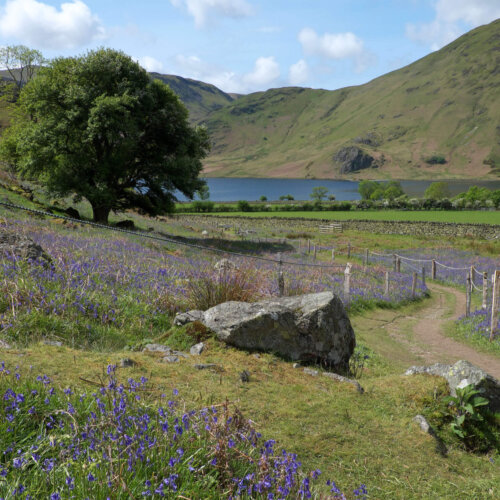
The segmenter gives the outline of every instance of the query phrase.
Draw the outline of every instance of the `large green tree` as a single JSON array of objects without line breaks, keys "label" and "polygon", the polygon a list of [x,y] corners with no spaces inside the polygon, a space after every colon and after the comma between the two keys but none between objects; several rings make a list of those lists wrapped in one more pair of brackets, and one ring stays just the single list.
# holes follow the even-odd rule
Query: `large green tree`
[{"label": "large green tree", "polygon": [[188,112],[175,94],[162,82],[150,78],[146,71],[124,53],[109,49],[99,49],[78,57],[56,59],[38,72],[37,76],[22,88],[17,113],[12,126],[3,137],[1,150],[4,158],[14,163],[22,175],[42,180],[50,192],[60,196],[73,193],[88,200],[92,207],[95,222],[107,222],[110,212],[138,206],[153,215],[172,210],[176,189],[191,198],[205,184],[198,176],[202,168],[201,160],[210,149],[206,129],[191,127],[188,122]]}]

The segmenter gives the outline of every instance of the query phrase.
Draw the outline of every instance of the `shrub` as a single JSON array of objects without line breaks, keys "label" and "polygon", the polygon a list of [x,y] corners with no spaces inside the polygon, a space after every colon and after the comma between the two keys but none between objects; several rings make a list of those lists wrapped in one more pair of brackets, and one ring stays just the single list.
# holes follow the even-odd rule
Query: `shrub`
[{"label": "shrub", "polygon": [[495,415],[488,408],[489,400],[481,396],[479,391],[471,384],[463,387],[457,387],[456,392],[456,396],[449,396],[443,399],[443,403],[447,405],[444,412],[451,418],[451,428],[453,432],[464,444],[467,449],[472,451],[487,452],[493,447],[500,451],[500,414]]},{"label": "shrub", "polygon": [[237,203],[237,210],[240,211],[244,212],[248,212],[252,211],[252,208],[248,201],[244,200],[239,200]]},{"label": "shrub", "polygon": [[219,272],[214,270],[201,272],[198,276],[193,276],[189,281],[187,285],[187,304],[190,309],[206,310],[216,305],[229,301],[239,301],[250,302],[258,300],[260,297],[257,286],[258,280],[254,280],[254,275],[250,269],[229,269]]},{"label": "shrub", "polygon": [[426,163],[431,164],[444,164],[447,162],[444,156],[440,155],[433,155],[425,159]]}]

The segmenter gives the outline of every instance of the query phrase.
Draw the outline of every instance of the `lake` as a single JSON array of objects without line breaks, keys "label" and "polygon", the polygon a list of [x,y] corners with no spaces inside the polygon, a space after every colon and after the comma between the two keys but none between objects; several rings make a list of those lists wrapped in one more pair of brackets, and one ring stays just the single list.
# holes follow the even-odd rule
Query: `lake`
[{"label": "lake", "polygon": [[[360,200],[358,190],[359,181],[333,180],[293,179],[239,178],[207,178],[206,181],[209,187],[211,201],[236,201],[240,200],[255,201],[265,195],[269,201],[278,200],[280,196],[289,194],[293,196],[295,200],[309,200],[313,188],[317,186],[324,186],[329,190],[329,194],[334,194],[337,200]],[[447,182],[453,196],[468,189],[472,185],[484,186],[490,189],[500,189],[500,181],[451,180]],[[411,197],[422,197],[427,187],[434,181],[412,180],[410,181],[400,181],[405,192]],[[182,196],[178,196],[180,200],[186,200]]]}]

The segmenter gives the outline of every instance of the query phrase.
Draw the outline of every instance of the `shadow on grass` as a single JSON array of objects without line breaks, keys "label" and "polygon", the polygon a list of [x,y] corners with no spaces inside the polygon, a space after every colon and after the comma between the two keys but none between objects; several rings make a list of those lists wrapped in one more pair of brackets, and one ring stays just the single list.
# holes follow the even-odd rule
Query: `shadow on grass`
[{"label": "shadow on grass", "polygon": [[254,255],[291,252],[296,249],[288,243],[272,242],[263,242],[244,240],[232,240],[220,238],[193,238],[171,235],[159,232],[153,233],[180,243],[191,244],[202,246],[208,249],[213,249]]}]

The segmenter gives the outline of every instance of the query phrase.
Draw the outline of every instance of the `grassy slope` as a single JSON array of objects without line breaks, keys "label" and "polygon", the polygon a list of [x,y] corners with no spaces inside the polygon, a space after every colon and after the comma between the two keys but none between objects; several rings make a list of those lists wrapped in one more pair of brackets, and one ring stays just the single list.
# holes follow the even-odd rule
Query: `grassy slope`
[{"label": "grassy slope", "polygon": [[347,220],[367,220],[390,221],[412,221],[435,222],[469,223],[484,224],[500,224],[500,212],[496,211],[491,212],[483,211],[410,211],[381,210],[377,211],[351,211],[343,212],[339,211],[305,212],[238,212],[211,214],[215,216],[239,216],[259,218],[266,217],[302,218],[313,219],[336,220],[342,221]]},{"label": "grassy slope", "polygon": [[[339,178],[338,166],[334,165],[332,157],[337,150],[359,136],[373,131],[382,141],[378,148],[360,145],[377,158],[386,157],[382,168],[366,170],[354,178],[457,178],[498,176],[483,161],[489,156],[500,168],[500,121],[500,55],[497,50],[500,39],[500,20],[468,33],[447,46],[406,67],[378,78],[364,85],[332,91],[292,88],[273,89],[241,97],[235,102],[211,114],[206,121],[215,143],[211,156],[206,160],[206,174],[213,176],[301,177]],[[446,155],[447,164],[430,166],[423,160],[434,153]]]},{"label": "grassy slope", "polygon": [[152,77],[160,80],[170,86],[173,91],[177,94],[189,110],[190,118],[190,122],[198,122],[210,112],[218,109],[232,102],[234,98],[216,87],[210,84],[191,79],[183,78],[179,76],[169,75],[163,75],[156,73],[151,73]]}]

